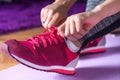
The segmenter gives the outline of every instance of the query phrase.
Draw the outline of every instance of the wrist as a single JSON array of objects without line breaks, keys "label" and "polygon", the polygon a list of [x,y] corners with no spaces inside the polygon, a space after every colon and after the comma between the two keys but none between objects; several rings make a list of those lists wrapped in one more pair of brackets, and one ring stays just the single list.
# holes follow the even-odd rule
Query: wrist
[{"label": "wrist", "polygon": [[56,0],[53,2],[64,6],[66,7],[64,8],[70,9],[70,7],[78,0]]}]

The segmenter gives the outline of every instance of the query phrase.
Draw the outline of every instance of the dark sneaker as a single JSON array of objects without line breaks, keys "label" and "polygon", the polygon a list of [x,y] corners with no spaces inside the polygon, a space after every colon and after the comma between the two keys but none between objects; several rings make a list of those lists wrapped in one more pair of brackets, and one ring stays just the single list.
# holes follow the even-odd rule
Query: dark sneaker
[{"label": "dark sneaker", "polygon": [[105,42],[105,37],[101,37],[97,39],[93,41],[92,41],[85,46],[85,47],[81,49],[80,54],[87,54],[94,53],[98,53],[106,51],[105,45],[106,41]]}]

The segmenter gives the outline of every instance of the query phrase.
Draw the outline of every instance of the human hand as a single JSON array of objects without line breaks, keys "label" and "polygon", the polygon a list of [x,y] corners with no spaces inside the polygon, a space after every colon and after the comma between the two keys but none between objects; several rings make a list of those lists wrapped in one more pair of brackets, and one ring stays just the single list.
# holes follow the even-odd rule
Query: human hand
[{"label": "human hand", "polygon": [[41,18],[42,24],[45,28],[48,27],[54,26],[58,26],[62,20],[63,20],[67,17],[67,13],[69,9],[68,6],[65,5],[60,2],[55,2],[51,4],[43,8],[42,7],[41,14]]},{"label": "human hand", "polygon": [[63,37],[66,37],[72,41],[76,41],[81,38],[87,33],[88,33],[89,30],[100,21],[100,19],[96,13],[92,12],[82,12],[84,13],[79,13],[71,16],[67,18],[65,22],[61,25],[59,26],[58,30],[59,34]]}]

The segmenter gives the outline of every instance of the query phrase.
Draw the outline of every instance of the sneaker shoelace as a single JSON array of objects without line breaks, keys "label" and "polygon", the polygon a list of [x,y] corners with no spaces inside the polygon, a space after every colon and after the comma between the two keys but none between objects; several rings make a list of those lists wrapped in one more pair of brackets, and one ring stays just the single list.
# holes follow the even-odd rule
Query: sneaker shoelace
[{"label": "sneaker shoelace", "polygon": [[[52,28],[48,28],[44,30],[41,34],[33,36],[33,37],[27,40],[37,47],[44,46],[42,47],[47,47],[48,45],[52,45],[54,42],[56,45],[60,42],[58,41],[63,42],[64,41],[62,37],[59,35],[56,27],[50,27]],[[48,31],[50,32],[47,32]]]}]

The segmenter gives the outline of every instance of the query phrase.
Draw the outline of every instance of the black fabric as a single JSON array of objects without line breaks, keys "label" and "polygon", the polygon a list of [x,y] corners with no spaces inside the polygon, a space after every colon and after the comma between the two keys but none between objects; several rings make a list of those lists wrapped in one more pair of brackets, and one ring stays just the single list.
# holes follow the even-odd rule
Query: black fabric
[{"label": "black fabric", "polygon": [[118,19],[110,25],[105,28],[97,33],[90,37],[85,40],[82,47],[84,47],[88,42],[89,44],[89,42],[94,40],[107,34],[116,29],[120,27],[120,18]]}]

